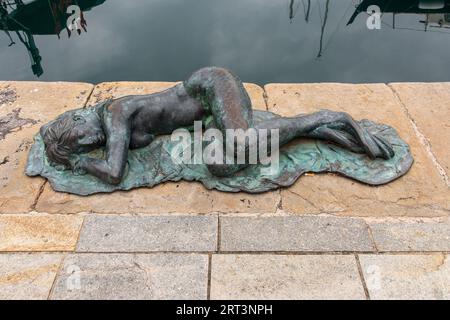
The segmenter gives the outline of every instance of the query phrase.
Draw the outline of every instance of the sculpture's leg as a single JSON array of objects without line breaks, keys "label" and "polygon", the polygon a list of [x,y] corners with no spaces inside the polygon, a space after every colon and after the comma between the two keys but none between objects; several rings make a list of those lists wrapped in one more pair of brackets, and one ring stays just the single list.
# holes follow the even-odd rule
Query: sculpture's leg
[{"label": "sculpture's leg", "polygon": [[364,151],[370,158],[381,158],[388,159],[394,156],[392,147],[385,140],[378,136],[371,134],[364,129],[349,115],[345,113],[326,110],[322,110],[308,115],[286,118],[280,118],[261,123],[256,126],[257,129],[279,129],[280,147],[295,138],[304,137],[328,140],[339,144],[350,149],[350,150],[359,152]]},{"label": "sculpture's leg", "polygon": [[380,136],[371,134],[360,126],[351,116],[345,113],[326,110],[321,111],[311,115],[311,116],[319,118],[312,121],[317,121],[313,126],[318,125],[315,129],[305,132],[303,136],[313,138],[331,141],[336,143],[352,151],[359,153],[365,153],[373,159],[378,158],[389,159],[394,156],[394,152],[392,146]]},{"label": "sculpture's leg", "polygon": [[318,139],[327,141],[332,142],[345,148],[353,152],[358,153],[366,153],[363,147],[357,143],[353,137],[349,134],[347,132],[327,127],[320,127],[305,136],[309,138]]},{"label": "sculpture's leg", "polygon": [[[361,152],[362,150],[372,158],[378,157],[387,159],[393,157],[393,149],[386,141],[369,133],[364,129],[346,113],[323,110],[312,114],[286,118],[277,118],[254,125],[253,120],[251,101],[241,81],[226,69],[211,67],[199,70],[192,74],[188,80],[183,83],[189,95],[200,100],[211,113],[214,120],[215,127],[220,130],[225,138],[227,129],[239,129],[246,130],[251,128],[262,129],[268,129],[269,134],[271,129],[279,129],[279,143],[280,147],[295,138],[302,137],[309,137],[333,141],[353,151]],[[227,176],[245,167],[245,165],[209,165],[208,169],[214,174],[220,176]],[[251,148],[246,143],[245,149],[246,155]],[[226,144],[235,144],[234,138],[233,141],[225,141]]]},{"label": "sculpture's leg", "polygon": [[[259,123],[255,127],[255,129],[266,129],[270,139],[270,129],[278,129],[280,147],[296,138],[304,137],[320,139],[330,141],[335,143],[354,152],[367,154],[372,158],[382,158],[387,159],[391,158],[394,154],[392,147],[380,137],[371,134],[364,129],[346,113],[323,110],[312,114],[293,117],[283,117],[274,119]],[[209,165],[208,168],[214,174],[220,176],[227,176],[236,172],[246,167],[246,164],[236,165],[225,165]],[[247,152],[253,148],[247,144],[245,147]],[[229,141],[225,143],[235,143]]]}]

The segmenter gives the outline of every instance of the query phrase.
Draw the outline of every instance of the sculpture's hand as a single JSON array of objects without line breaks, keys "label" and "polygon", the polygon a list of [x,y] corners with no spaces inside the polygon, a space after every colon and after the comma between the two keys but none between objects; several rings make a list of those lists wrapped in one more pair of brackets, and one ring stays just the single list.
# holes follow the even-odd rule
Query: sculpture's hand
[{"label": "sculpture's hand", "polygon": [[69,161],[70,160],[71,167],[73,174],[77,176],[81,175],[85,175],[87,172],[85,168],[85,163],[86,157],[74,154],[70,157]]}]

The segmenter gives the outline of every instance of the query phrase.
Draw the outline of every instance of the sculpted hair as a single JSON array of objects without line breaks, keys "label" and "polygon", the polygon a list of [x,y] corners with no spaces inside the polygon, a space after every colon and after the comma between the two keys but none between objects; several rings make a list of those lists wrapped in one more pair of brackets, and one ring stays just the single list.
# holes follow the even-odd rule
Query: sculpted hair
[{"label": "sculpted hair", "polygon": [[44,141],[45,145],[45,149],[48,157],[53,163],[57,164],[61,164],[70,169],[70,165],[69,156],[71,155],[72,151],[69,145],[69,140],[72,129],[76,126],[75,122],[70,114],[63,114],[55,120],[51,122],[45,126],[41,128],[40,133]]}]

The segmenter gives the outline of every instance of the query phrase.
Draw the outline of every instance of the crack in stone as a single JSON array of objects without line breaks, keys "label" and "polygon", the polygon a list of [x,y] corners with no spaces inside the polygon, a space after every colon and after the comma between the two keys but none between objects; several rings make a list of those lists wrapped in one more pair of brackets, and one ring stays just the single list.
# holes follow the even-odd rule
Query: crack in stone
[{"label": "crack in stone", "polygon": [[12,112],[7,114],[6,116],[0,117],[0,140],[3,140],[6,136],[7,135],[13,132],[18,128],[21,130],[23,126],[30,124],[33,125],[37,123],[37,121],[33,119],[27,118],[21,118],[20,116],[21,108],[17,108],[12,111]]},{"label": "crack in stone", "polygon": [[328,211],[318,207],[315,203],[309,200],[303,196],[296,192],[288,189],[285,190],[299,197],[309,204],[320,213],[328,213],[330,214],[337,213],[345,211],[346,210],[330,210]]},{"label": "crack in stone", "polygon": [[102,101],[115,98],[114,97],[114,91],[118,88],[114,87],[110,87],[106,89],[99,89],[95,94],[92,92],[94,92],[96,88],[93,88],[93,91],[91,92],[91,96],[95,99],[94,102],[94,104],[96,104]]},{"label": "crack in stone", "polygon": [[279,210],[283,210],[283,197],[281,192],[281,188],[278,192],[279,200],[277,204],[277,206],[274,213],[275,213]]},{"label": "crack in stone", "polygon": [[147,269],[142,267],[138,262],[134,261],[133,262],[134,266],[136,267],[143,272],[144,272],[145,282],[145,287],[151,292],[153,291],[150,282],[149,284],[150,277]]},{"label": "crack in stone", "polygon": [[[405,197],[401,197],[393,201],[387,200],[376,199],[365,197],[356,194],[352,196],[358,200],[365,201],[374,201],[378,203],[389,205],[395,205],[403,208],[410,209],[418,209],[427,208],[433,210],[437,210],[445,212],[450,214],[450,210],[437,204],[410,204],[398,203],[401,201],[408,200],[412,199],[413,200],[417,198],[412,196]],[[315,209],[322,213],[323,212],[333,215],[333,214],[347,211],[351,209],[351,205],[345,205],[346,209],[336,210],[332,210],[328,211],[321,208],[312,201],[308,199],[300,194],[292,190],[286,189],[286,191],[297,196],[309,204]],[[340,203],[332,192],[329,190],[332,195],[336,200],[332,202],[340,205],[343,203]]]},{"label": "crack in stone", "polygon": [[[406,198],[400,198],[394,201],[384,200],[379,199],[375,200],[377,202],[388,205],[394,205],[398,206],[402,208],[411,209],[421,209],[426,208],[430,209],[434,211],[440,210],[445,212],[450,213],[450,209],[448,209],[437,204],[409,204],[411,205],[399,203],[399,201],[409,199],[407,198],[415,199],[415,197],[408,197]],[[365,201],[374,201],[374,199],[363,197],[356,195],[355,194],[355,198]]]},{"label": "crack in stone", "polygon": [[267,111],[269,111],[269,105],[268,100],[269,98],[267,93],[264,87],[263,88],[263,99],[265,103],[266,112]]},{"label": "crack in stone", "polygon": [[368,224],[366,220],[365,223],[367,227],[367,229],[369,236],[370,239],[376,252],[378,253],[379,251],[377,244],[374,237],[372,229],[369,223]]},{"label": "crack in stone", "polygon": [[448,209],[439,205],[435,204],[421,204],[415,205],[413,204],[411,205],[399,203],[399,201],[403,200],[412,199],[416,199],[416,197],[401,197],[394,201],[385,200],[368,198],[369,197],[363,197],[355,194],[354,197],[359,200],[366,201],[374,201],[385,204],[391,204],[400,206],[400,207],[417,209],[424,208],[429,208],[435,210],[441,210],[446,212],[450,212],[450,209]]},{"label": "crack in stone", "polygon": [[314,209],[319,210],[320,210],[313,202],[304,197],[298,193],[291,190],[287,189],[287,191],[299,197],[313,207]]},{"label": "crack in stone", "polygon": [[47,183],[47,181],[44,181],[40,186],[37,194],[34,200],[32,205],[30,207],[31,211],[36,211],[36,208],[41,195],[43,194],[45,187]]}]

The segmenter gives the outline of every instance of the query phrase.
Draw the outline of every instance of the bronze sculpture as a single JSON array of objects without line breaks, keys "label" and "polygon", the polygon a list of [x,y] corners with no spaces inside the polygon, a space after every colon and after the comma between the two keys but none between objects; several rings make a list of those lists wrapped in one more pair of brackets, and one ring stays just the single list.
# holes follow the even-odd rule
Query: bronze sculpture
[{"label": "bronze sculpture", "polygon": [[[143,185],[152,186],[163,181],[184,179],[191,180],[201,180],[206,186],[225,191],[235,191],[260,192],[291,184],[305,171],[336,171],[370,184],[386,183],[404,174],[410,168],[412,161],[407,145],[400,140],[392,128],[367,121],[357,122],[346,113],[324,110],[311,114],[292,117],[282,117],[266,112],[253,112],[250,99],[240,80],[228,70],[216,67],[207,67],[194,72],[186,81],[160,93],[137,96],[129,96],[103,102],[95,106],[67,112],[42,127],[36,145],[30,155],[26,174],[48,176],[56,190],[85,194],[131,188]],[[249,129],[266,130],[277,129],[279,133],[279,145],[282,146],[297,138],[312,138],[330,142],[344,149],[347,156],[357,155],[363,163],[375,162],[387,168],[391,160],[393,173],[381,178],[375,177],[365,178],[347,173],[340,158],[336,157],[332,168],[300,168],[283,164],[276,178],[267,186],[257,185],[250,180],[258,175],[250,169],[250,179],[237,181],[244,175],[240,171],[249,167],[249,163],[231,164],[206,164],[207,172],[192,174],[174,174],[174,165],[170,163],[163,178],[159,179],[161,165],[156,169],[154,176],[140,179],[139,173],[121,187],[113,187],[123,184],[127,161],[131,167],[133,149],[142,155],[146,149],[152,148],[159,136],[167,135],[179,128],[190,127],[194,121],[206,121],[211,118],[210,125],[224,134],[227,129]],[[68,187],[68,183],[61,183],[61,174],[44,170],[46,161],[48,167],[61,167],[72,170],[78,177],[87,173],[90,186],[84,190],[76,191]],[[85,154],[104,148],[103,156],[92,157]],[[225,187],[205,183],[205,179],[220,181]],[[291,173],[290,177],[279,180],[283,170]],[[251,142],[247,140],[244,149],[248,157]],[[158,162],[168,163],[167,156],[163,162],[160,147]],[[401,147],[398,155],[392,143],[395,139],[397,147]],[[390,142],[382,133],[390,131]],[[147,160],[137,160],[144,164],[153,155],[148,154]],[[341,164],[336,169],[336,161]],[[99,183],[106,187],[98,188]],[[354,166],[353,171],[360,170]],[[229,144],[236,141],[225,141]]]}]

